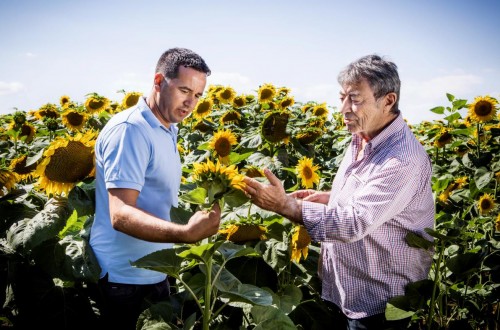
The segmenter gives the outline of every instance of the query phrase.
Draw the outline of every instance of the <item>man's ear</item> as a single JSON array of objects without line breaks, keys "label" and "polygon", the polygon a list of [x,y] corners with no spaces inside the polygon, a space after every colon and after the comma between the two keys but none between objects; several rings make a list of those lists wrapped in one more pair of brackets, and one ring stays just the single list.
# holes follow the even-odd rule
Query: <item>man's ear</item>
[{"label": "man's ear", "polygon": [[164,79],[162,74],[160,73],[156,73],[154,77],[154,87],[156,91],[158,91],[160,90],[160,86],[163,79]]},{"label": "man's ear", "polygon": [[391,110],[395,103],[396,103],[397,99],[397,94],[393,92],[386,94],[384,100],[385,104],[384,104],[387,109],[390,110]]}]

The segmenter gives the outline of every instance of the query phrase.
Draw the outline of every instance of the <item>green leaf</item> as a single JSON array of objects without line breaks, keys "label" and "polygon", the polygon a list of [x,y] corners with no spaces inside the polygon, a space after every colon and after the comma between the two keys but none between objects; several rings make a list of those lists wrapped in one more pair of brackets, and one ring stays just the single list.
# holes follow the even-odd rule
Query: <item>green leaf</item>
[{"label": "green leaf", "polygon": [[481,167],[477,168],[474,174],[474,180],[477,187],[480,190],[487,186],[489,184],[492,179],[494,174],[488,170],[484,167]]},{"label": "green leaf", "polygon": [[[234,276],[231,272],[217,264],[212,264],[212,277],[215,281],[214,280],[214,284],[220,292],[230,292],[236,290],[238,290],[238,286],[242,284],[240,280]],[[200,270],[206,275],[206,265],[200,265]],[[219,277],[215,279],[215,275],[219,274]]]},{"label": "green leaf", "polygon": [[461,114],[457,112],[451,114],[450,115],[445,117],[444,119],[451,123],[459,119],[461,119]]},{"label": "green leaf", "polygon": [[145,256],[135,261],[131,261],[131,265],[135,267],[148,269],[164,273],[177,278],[180,274],[184,267],[183,267],[182,263],[184,259],[176,254],[176,249],[164,249],[152,253]]},{"label": "green leaf", "polygon": [[458,110],[463,108],[466,107],[467,103],[467,100],[461,99],[457,99],[452,102],[454,111],[455,110]]},{"label": "green leaf", "polygon": [[42,149],[34,155],[32,156],[28,156],[26,160],[26,165],[24,166],[28,167],[36,163],[42,158],[43,154],[45,151],[45,149]]},{"label": "green leaf", "polygon": [[238,189],[234,189],[228,193],[227,192],[224,196],[224,200],[231,208],[235,208],[240,206],[244,204],[250,200],[244,193],[244,192]]},{"label": "green leaf", "polygon": [[410,247],[421,248],[427,250],[432,249],[430,248],[434,247],[434,243],[433,242],[426,239],[422,236],[418,234],[413,232],[409,232],[406,236],[406,241]]},{"label": "green leaf", "polygon": [[412,316],[416,312],[407,310],[407,306],[409,306],[409,298],[405,296],[398,296],[389,300],[386,306],[385,315],[386,319],[390,321],[401,320]]},{"label": "green leaf", "polygon": [[180,224],[187,224],[194,213],[190,211],[183,208],[175,207],[171,207],[170,214],[170,220],[175,223]]},{"label": "green leaf", "polygon": [[75,186],[68,194],[68,201],[71,206],[77,210],[78,216],[91,215],[95,214],[95,180],[90,184],[83,184],[79,186]]},{"label": "green leaf", "polygon": [[446,261],[446,265],[454,274],[459,275],[464,275],[469,274],[476,271],[477,268],[480,264],[482,258],[480,253],[463,253],[465,254],[460,254],[453,257],[447,260]]},{"label": "green leaf", "polygon": [[225,262],[235,258],[245,256],[256,257],[260,257],[260,254],[254,249],[250,247],[247,247],[233,243],[229,241],[225,241],[217,250],[222,256]]},{"label": "green leaf", "polygon": [[279,294],[271,293],[273,297],[273,305],[277,306],[278,308],[286,314],[288,314],[294,310],[300,303],[303,297],[302,292],[297,286],[293,285],[286,285]]},{"label": "green leaf", "polygon": [[437,114],[443,114],[445,110],[446,109],[442,106],[437,107],[433,108],[430,111]]},{"label": "green leaf", "polygon": [[272,306],[252,306],[251,313],[254,321],[257,325],[254,327],[254,330],[275,329],[286,330],[290,330],[297,329],[293,322],[287,315],[277,308]]},{"label": "green leaf", "polygon": [[272,305],[272,296],[266,291],[258,287],[252,285],[246,284],[239,285],[233,290],[229,292],[225,292],[220,296],[222,301],[227,302],[241,302],[254,305],[268,306]]},{"label": "green leaf", "polygon": [[217,241],[213,243],[209,243],[197,246],[193,246],[190,248],[178,254],[180,257],[184,258],[197,260],[206,263],[210,260],[215,252],[222,243],[223,245],[223,241]]},{"label": "green leaf", "polygon": [[454,101],[455,97],[455,96],[449,93],[446,93],[446,95],[449,101],[452,102]]},{"label": "green leaf", "polygon": [[231,152],[229,156],[229,165],[238,164],[243,161],[245,160],[253,154],[253,150],[252,152],[248,152],[243,154],[240,154],[235,152]]},{"label": "green leaf", "polygon": [[190,191],[189,192],[184,194],[179,197],[182,200],[188,203],[200,205],[200,204],[204,204],[207,196],[207,190],[201,187],[199,187],[195,189]]}]

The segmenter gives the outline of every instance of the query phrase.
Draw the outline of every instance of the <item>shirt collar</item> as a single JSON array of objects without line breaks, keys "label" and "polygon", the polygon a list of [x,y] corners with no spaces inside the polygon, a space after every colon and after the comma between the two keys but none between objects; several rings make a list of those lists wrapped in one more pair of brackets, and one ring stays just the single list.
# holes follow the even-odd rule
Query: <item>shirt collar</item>
[{"label": "shirt collar", "polygon": [[[403,118],[401,112],[393,121],[376,136],[368,142],[364,150],[364,154],[368,154],[382,144],[387,138],[395,133],[400,131],[406,124]],[[354,133],[353,141],[357,148],[359,148],[361,144],[361,137]]]},{"label": "shirt collar", "polygon": [[177,129],[176,124],[170,124],[169,128],[165,127],[154,114],[146,102],[145,97],[140,97],[137,106],[141,113],[144,118],[152,128],[156,128],[160,127],[168,132],[175,133],[173,134],[177,133]]}]

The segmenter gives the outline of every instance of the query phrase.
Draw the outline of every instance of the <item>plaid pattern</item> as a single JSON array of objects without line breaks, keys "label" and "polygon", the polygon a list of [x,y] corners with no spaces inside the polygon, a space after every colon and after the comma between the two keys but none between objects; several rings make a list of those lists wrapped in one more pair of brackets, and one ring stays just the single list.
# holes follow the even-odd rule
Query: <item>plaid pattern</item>
[{"label": "plaid pattern", "polygon": [[415,137],[400,115],[387,127],[366,145],[363,158],[357,161],[356,156],[361,146],[361,140],[357,135],[353,135],[353,139],[334,179],[328,205],[303,201],[302,212],[305,225],[313,240],[321,243],[321,255],[319,269],[319,274],[322,279],[322,297],[340,307],[346,316],[353,319],[358,319],[384,312],[387,300],[398,295],[403,295],[405,286],[410,282],[427,278],[432,259],[426,251],[409,247],[405,240],[406,234],[411,231],[421,234],[430,239],[422,230],[427,227],[433,228],[435,209],[431,185],[432,167],[427,153]]}]

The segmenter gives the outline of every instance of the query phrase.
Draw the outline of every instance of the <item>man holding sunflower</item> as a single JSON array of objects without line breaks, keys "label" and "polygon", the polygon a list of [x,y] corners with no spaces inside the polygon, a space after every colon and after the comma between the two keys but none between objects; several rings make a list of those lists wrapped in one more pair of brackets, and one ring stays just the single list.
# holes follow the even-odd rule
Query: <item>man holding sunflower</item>
[{"label": "man holding sunflower", "polygon": [[181,164],[177,146],[177,129],[175,124],[181,121],[191,113],[203,93],[210,70],[203,59],[191,50],[180,48],[172,48],[163,53],[157,63],[152,90],[148,98],[141,98],[136,105],[113,116],[100,133],[95,145],[96,165],[96,215],[91,231],[90,242],[101,268],[101,277],[98,286],[103,298],[101,313],[104,324],[110,328],[123,329],[135,329],[138,316],[145,308],[145,297],[150,301],[157,301],[169,295],[169,285],[164,273],[133,267],[129,263],[156,251],[172,247],[173,243],[193,243],[216,233],[219,227],[221,210],[216,204],[211,211],[200,211],[194,214],[185,226],[170,222],[170,209],[178,205],[178,194],[181,178]]},{"label": "man holding sunflower", "polygon": [[286,194],[281,181],[267,169],[263,171],[271,184],[261,183],[251,178],[245,178],[246,192],[257,206],[277,213],[297,223],[303,224],[314,241],[321,242],[321,254],[319,273],[322,280],[322,297],[343,320],[346,329],[389,329],[406,328],[408,321],[386,321],[384,313],[388,300],[399,295],[404,295],[406,284],[427,278],[431,263],[431,257],[425,250],[410,247],[405,240],[406,234],[413,232],[431,239],[423,230],[428,227],[432,228],[434,224],[434,204],[431,186],[431,162],[426,152],[404,121],[398,107],[400,91],[400,81],[396,65],[376,55],[369,55],[352,62],[339,74],[341,110],[347,128],[352,134],[352,139],[332,184],[332,191],[320,192],[308,189]]}]

